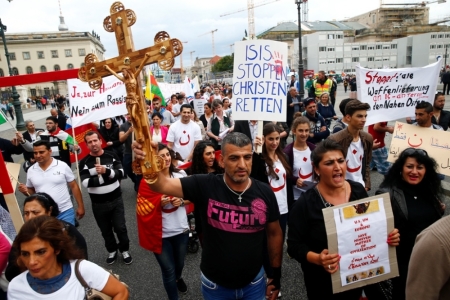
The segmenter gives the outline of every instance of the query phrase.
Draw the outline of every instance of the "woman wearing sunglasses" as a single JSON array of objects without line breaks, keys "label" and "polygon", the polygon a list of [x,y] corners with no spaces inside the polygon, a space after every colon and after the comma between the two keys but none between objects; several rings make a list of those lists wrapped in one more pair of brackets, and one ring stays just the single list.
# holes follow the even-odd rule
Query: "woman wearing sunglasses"
[{"label": "woman wearing sunglasses", "polygon": [[436,171],[437,167],[436,161],[428,155],[426,151],[420,149],[408,148],[402,152],[397,160],[392,166],[385,178],[376,194],[389,193],[393,211],[395,228],[399,230],[401,237],[400,243],[396,248],[399,271],[400,276],[392,280],[393,286],[393,299],[400,300],[405,299],[405,289],[409,262],[416,237],[423,230],[441,218],[444,212],[445,206],[441,201],[443,198],[441,182]]}]

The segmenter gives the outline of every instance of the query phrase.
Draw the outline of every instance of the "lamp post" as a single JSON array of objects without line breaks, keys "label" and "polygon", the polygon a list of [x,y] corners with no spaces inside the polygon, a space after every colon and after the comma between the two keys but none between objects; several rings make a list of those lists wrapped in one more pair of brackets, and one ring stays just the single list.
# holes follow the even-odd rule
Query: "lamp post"
[{"label": "lamp post", "polygon": [[303,68],[302,47],[301,26],[301,5],[303,1],[304,0],[295,0],[295,4],[297,4],[298,16],[298,27],[299,45],[298,61],[299,91],[300,101],[302,101],[304,97],[304,89]]},{"label": "lamp post", "polygon": [[[19,100],[19,94],[18,94],[15,86],[12,86],[12,93],[13,103],[15,111],[16,117],[16,129],[19,130],[25,130],[25,125],[20,101]],[[10,76],[13,76],[13,74],[10,62],[10,56],[8,51],[6,42],[5,33],[7,29],[7,26],[2,23],[1,18],[0,20],[0,33],[3,43],[5,50],[5,54],[9,71]]]}]

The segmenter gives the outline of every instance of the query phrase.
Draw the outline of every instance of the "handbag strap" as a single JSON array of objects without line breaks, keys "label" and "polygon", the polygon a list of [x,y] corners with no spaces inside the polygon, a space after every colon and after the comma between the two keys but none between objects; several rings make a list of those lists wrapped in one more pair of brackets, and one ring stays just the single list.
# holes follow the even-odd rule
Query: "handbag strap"
[{"label": "handbag strap", "polygon": [[84,259],[77,259],[75,266],[75,274],[78,280],[85,289],[90,289],[90,288],[82,276],[79,270],[79,266],[80,262]]}]

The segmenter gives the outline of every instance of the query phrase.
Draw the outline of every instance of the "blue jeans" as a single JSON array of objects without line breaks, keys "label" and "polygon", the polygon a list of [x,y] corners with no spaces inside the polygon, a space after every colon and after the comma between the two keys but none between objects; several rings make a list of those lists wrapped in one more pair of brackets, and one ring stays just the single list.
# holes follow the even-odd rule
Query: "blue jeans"
[{"label": "blue jeans", "polygon": [[67,222],[75,226],[75,212],[73,207],[65,211],[60,213],[56,218]]},{"label": "blue jeans", "polygon": [[230,289],[220,286],[206,278],[202,272],[201,276],[202,288],[202,293],[205,300],[233,300],[237,299],[246,300],[265,300],[266,286],[264,275],[264,270],[262,267],[260,271],[257,275],[248,285],[240,289]]},{"label": "blue jeans", "polygon": [[[124,206],[122,197],[121,196],[111,201],[98,203],[92,201],[92,208],[95,220],[101,232],[105,242],[105,246],[108,252],[115,252],[118,248],[120,252],[127,251],[129,250],[129,241],[125,219]],[[120,244],[118,246],[114,234],[115,231]]]},{"label": "blue jeans", "polygon": [[161,254],[154,253],[155,256],[161,268],[163,283],[169,300],[179,300],[176,281],[181,278],[182,273],[184,266],[185,259],[187,248],[187,244],[189,236],[188,231],[174,236],[162,239],[162,250]]}]

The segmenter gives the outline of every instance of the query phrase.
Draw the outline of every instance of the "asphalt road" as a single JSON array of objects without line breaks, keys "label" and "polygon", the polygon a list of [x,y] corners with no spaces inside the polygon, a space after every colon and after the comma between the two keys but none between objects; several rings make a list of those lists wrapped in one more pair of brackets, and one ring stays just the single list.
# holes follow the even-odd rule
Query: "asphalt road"
[{"label": "asphalt road", "polygon": [[[108,269],[112,269],[115,273],[120,274],[122,280],[130,286],[130,299],[167,299],[162,282],[160,269],[153,254],[139,247],[135,211],[136,194],[134,190],[130,179],[122,181],[122,187],[128,231],[131,244],[130,252],[134,260],[131,265],[125,265],[122,261],[120,256],[116,263],[110,266],[105,263],[107,252],[104,247],[102,238],[93,216],[89,196],[85,188],[82,188],[83,198],[85,203],[86,215],[80,222],[79,230],[87,241],[90,260]],[[282,293],[283,299],[306,299],[306,292],[303,280],[303,275],[299,263],[284,255],[282,273]],[[201,292],[200,272],[199,268],[201,254],[201,250],[195,254],[187,254],[183,276],[188,288],[188,293],[179,297],[183,300],[195,300],[202,299]],[[37,111],[31,109],[24,111],[25,117],[33,119],[37,127],[44,128],[45,118],[50,111]],[[371,171],[372,189],[368,194],[373,195],[382,180],[382,176],[376,172]],[[0,128],[0,137],[11,139],[14,135],[14,131],[3,124]],[[338,88],[338,94],[336,108],[338,115],[338,105],[341,100],[347,98],[348,94],[344,93],[342,83]],[[20,208],[25,198],[21,193],[16,193]],[[25,182],[27,176],[21,169],[19,181]],[[447,97],[446,109],[450,110],[450,96]],[[14,156],[15,161],[20,163],[22,156]],[[390,134],[386,138],[386,145],[390,144]],[[447,207],[449,207],[448,199],[446,199]]]}]

